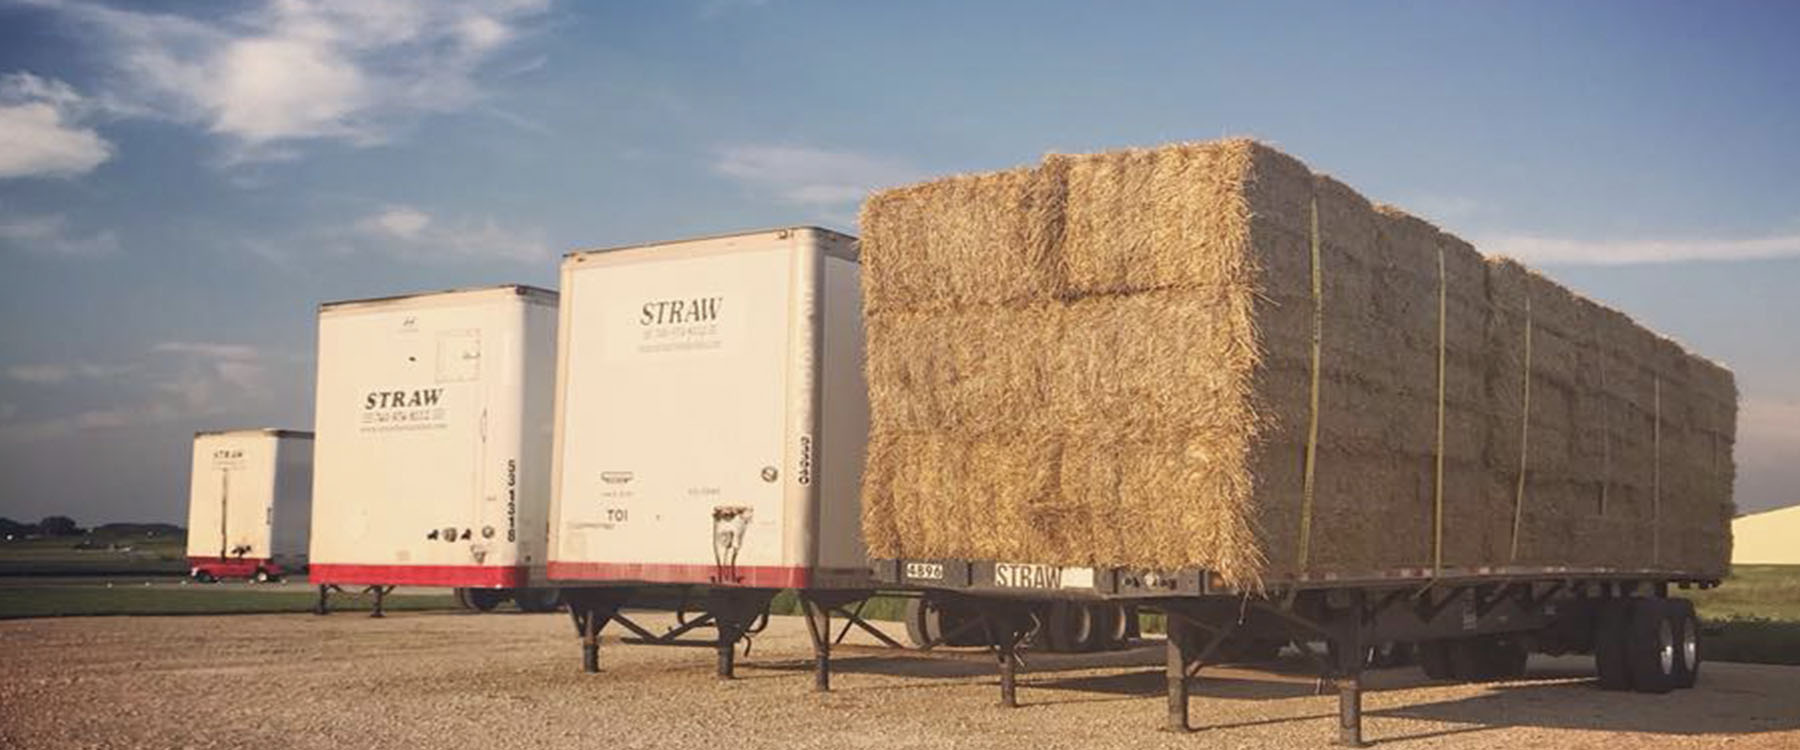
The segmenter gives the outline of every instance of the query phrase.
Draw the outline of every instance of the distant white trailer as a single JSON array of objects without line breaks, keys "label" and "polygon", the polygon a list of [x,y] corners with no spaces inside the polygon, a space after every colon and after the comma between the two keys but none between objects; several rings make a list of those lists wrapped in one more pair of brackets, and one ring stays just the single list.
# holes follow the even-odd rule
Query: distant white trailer
[{"label": "distant white trailer", "polygon": [[510,597],[524,609],[543,610],[556,607],[555,591],[544,586],[550,489],[551,427],[557,294],[528,286],[510,285],[324,304],[319,315],[315,428],[318,434],[310,578],[321,587],[321,609],[326,586],[370,586],[380,593],[396,584],[455,587],[466,602],[485,610]]},{"label": "distant white trailer", "polygon": [[246,429],[196,433],[193,443],[187,552],[191,578],[208,582],[226,578],[244,578],[263,582],[306,567],[307,561],[312,475],[313,433],[275,429]]},{"label": "distant white trailer", "polygon": [[859,271],[855,238],[821,229],[803,227],[569,254],[561,267],[564,302],[559,329],[555,477],[548,576],[562,587],[582,634],[586,669],[597,669],[598,631],[615,618],[639,636],[627,642],[674,644],[681,631],[653,636],[618,614],[619,607],[653,600],[706,610],[690,622],[715,624],[721,677],[732,674],[731,644],[751,628],[777,589],[799,588],[817,625],[873,588],[860,533],[859,488],[869,412],[863,378]]}]

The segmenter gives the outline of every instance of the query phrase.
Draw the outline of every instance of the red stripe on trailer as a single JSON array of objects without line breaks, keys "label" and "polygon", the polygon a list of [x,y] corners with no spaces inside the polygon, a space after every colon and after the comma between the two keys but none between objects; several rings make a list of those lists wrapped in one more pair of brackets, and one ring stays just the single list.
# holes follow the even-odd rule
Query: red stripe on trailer
[{"label": "red stripe on trailer", "polygon": [[268,558],[204,557],[187,557],[191,572],[202,572],[218,578],[251,578],[259,568],[268,571],[272,575],[281,575],[282,567],[271,563]]},{"label": "red stripe on trailer", "polygon": [[807,588],[811,581],[812,569],[795,566],[739,566],[733,569],[735,581],[718,581],[719,567],[710,565],[562,562],[552,561],[547,564],[547,575],[551,580],[572,581],[633,581],[659,583],[727,584],[755,588]]},{"label": "red stripe on trailer", "polygon": [[526,587],[529,575],[527,566],[424,565],[311,564],[309,578],[313,584],[390,585],[409,585],[463,587],[518,588]]}]

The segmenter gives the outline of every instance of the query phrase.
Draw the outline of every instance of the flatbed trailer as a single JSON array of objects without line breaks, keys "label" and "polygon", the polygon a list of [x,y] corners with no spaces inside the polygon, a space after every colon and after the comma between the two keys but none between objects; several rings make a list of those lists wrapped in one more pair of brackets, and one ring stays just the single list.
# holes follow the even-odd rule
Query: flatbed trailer
[{"label": "flatbed trailer", "polygon": [[1365,747],[1361,719],[1362,674],[1380,644],[1413,644],[1422,668],[1431,678],[1479,681],[1518,677],[1529,653],[1594,653],[1601,688],[1656,693],[1693,686],[1700,666],[1699,627],[1690,601],[1671,596],[1671,589],[1716,587],[1717,577],[1680,571],[1509,567],[1399,571],[1382,575],[1309,577],[1274,583],[1260,592],[1234,590],[1201,570],[1162,571],[1080,568],[970,560],[878,560],[872,568],[880,585],[946,599],[978,613],[998,666],[1003,706],[1017,706],[1016,668],[1019,644],[1038,624],[1031,615],[1044,600],[1128,602],[1161,611],[1166,617],[1167,730],[1189,732],[1189,688],[1203,667],[1233,641],[1289,642],[1318,665],[1321,678],[1334,684],[1339,698],[1339,745]]}]

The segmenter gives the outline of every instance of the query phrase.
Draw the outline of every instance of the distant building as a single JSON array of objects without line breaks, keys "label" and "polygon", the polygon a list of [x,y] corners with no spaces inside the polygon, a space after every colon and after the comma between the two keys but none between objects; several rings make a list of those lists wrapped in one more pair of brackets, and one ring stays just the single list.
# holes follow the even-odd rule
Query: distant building
[{"label": "distant building", "polygon": [[1744,515],[1733,520],[1733,564],[1741,565],[1760,564],[1800,565],[1800,504],[1781,508]]}]

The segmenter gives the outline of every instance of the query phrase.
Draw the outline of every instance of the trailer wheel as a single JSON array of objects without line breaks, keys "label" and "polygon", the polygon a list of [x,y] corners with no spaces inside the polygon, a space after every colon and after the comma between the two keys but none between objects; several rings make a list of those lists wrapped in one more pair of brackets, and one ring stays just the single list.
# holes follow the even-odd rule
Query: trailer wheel
[{"label": "trailer wheel", "polygon": [[1052,605],[1046,627],[1051,652],[1072,653],[1091,650],[1097,632],[1093,608],[1076,603],[1059,601]]},{"label": "trailer wheel", "polygon": [[1664,599],[1652,597],[1635,600],[1632,606],[1626,641],[1627,660],[1633,688],[1639,692],[1665,694],[1676,686],[1676,666],[1679,648],[1679,626],[1674,610]]},{"label": "trailer wheel", "polygon": [[269,583],[272,579],[269,573],[266,569],[258,568],[252,576],[252,581],[255,583]]},{"label": "trailer wheel", "polygon": [[1700,636],[1700,626],[1692,602],[1686,599],[1668,599],[1674,611],[1674,618],[1677,625],[1677,647],[1675,665],[1675,688],[1691,688],[1696,684],[1701,663]]},{"label": "trailer wheel", "polygon": [[1419,665],[1427,678],[1435,680],[1454,680],[1454,672],[1451,664],[1449,642],[1442,640],[1432,640],[1419,643],[1417,648]]},{"label": "trailer wheel", "polygon": [[481,612],[489,612],[496,608],[506,597],[501,591],[490,589],[470,589],[466,594],[471,607]]},{"label": "trailer wheel", "polygon": [[1525,676],[1529,658],[1529,650],[1524,641],[1515,636],[1500,636],[1489,640],[1487,659],[1489,660],[1488,680],[1513,680]]},{"label": "trailer wheel", "polygon": [[512,595],[515,603],[521,611],[531,613],[544,613],[556,611],[561,605],[560,590],[553,588],[528,588],[513,590]]},{"label": "trailer wheel", "polygon": [[203,570],[195,570],[192,576],[195,581],[201,583],[216,583],[219,579],[209,571]]},{"label": "trailer wheel", "polygon": [[1593,650],[1598,676],[1598,685],[1602,690],[1623,691],[1632,689],[1632,676],[1628,658],[1627,638],[1631,609],[1631,599],[1609,599],[1596,602],[1594,616]]},{"label": "trailer wheel", "polygon": [[1109,604],[1095,606],[1099,616],[1095,618],[1098,633],[1096,649],[1110,651],[1124,648],[1129,640],[1129,618],[1134,617],[1136,611],[1123,605]]},{"label": "trailer wheel", "polygon": [[1489,679],[1490,661],[1488,650],[1480,639],[1467,637],[1452,640],[1449,644],[1449,655],[1452,679],[1465,682],[1481,682]]},{"label": "trailer wheel", "polygon": [[923,619],[924,609],[922,597],[910,598],[905,601],[902,619],[904,623],[909,642],[916,647],[922,647],[930,641],[925,637]]},{"label": "trailer wheel", "polygon": [[458,608],[466,610],[474,609],[469,597],[469,589],[459,587],[452,590],[453,600]]},{"label": "trailer wheel", "polygon": [[[938,604],[925,596],[907,600],[904,615],[909,640],[916,646],[922,647],[940,639],[946,632],[945,628],[957,626]],[[970,637],[981,638],[981,633],[976,633],[972,636],[966,636],[957,640],[966,640]],[[938,645],[959,645],[954,643],[944,643]]]}]

